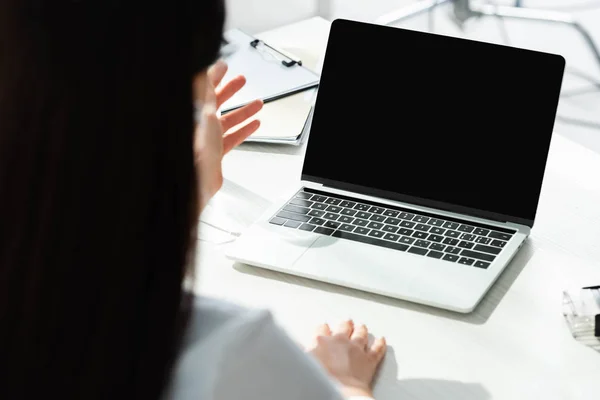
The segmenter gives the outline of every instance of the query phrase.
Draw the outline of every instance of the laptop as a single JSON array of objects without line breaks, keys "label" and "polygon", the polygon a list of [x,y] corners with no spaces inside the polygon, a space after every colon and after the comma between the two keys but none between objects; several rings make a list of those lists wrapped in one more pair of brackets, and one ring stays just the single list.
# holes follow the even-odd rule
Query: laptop
[{"label": "laptop", "polygon": [[533,228],[560,94],[566,60],[558,55],[384,26],[339,19],[332,24],[301,175],[296,185],[231,245],[226,252],[229,258],[246,264],[462,313],[471,312],[517,253]]}]

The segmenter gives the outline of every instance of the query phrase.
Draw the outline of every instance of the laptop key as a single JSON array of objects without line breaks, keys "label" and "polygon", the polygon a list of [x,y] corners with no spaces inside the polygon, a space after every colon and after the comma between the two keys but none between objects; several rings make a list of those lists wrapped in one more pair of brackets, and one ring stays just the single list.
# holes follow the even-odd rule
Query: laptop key
[{"label": "laptop key", "polygon": [[476,235],[465,233],[463,233],[460,237],[460,239],[462,239],[466,241],[474,241],[474,240],[476,237]]},{"label": "laptop key", "polygon": [[398,216],[399,212],[394,210],[387,210],[383,212],[383,215],[390,217],[394,217]]},{"label": "laptop key", "polygon": [[338,218],[338,221],[343,223],[350,224],[354,219],[354,218],[347,216],[342,215],[342,216]]},{"label": "laptop key", "polygon": [[472,265],[475,261],[476,260],[464,257],[461,257],[458,262],[459,264],[468,265]]},{"label": "laptop key", "polygon": [[302,192],[298,192],[295,197],[305,199],[310,199],[313,195],[309,193],[300,191]]},{"label": "laptop key", "polygon": [[333,234],[334,230],[334,229],[327,228],[319,226],[315,229],[315,231],[313,232],[325,235],[329,235]]},{"label": "laptop key", "polygon": [[363,226],[367,226],[369,223],[369,221],[358,218],[357,218],[352,222],[354,225]]},{"label": "laptop key", "polygon": [[423,255],[427,254],[428,250],[424,248],[418,247],[414,247],[414,246],[410,248],[407,251],[414,254]]},{"label": "laptop key", "polygon": [[313,231],[316,227],[315,225],[309,224],[302,224],[298,229],[306,231]]},{"label": "laptop key", "polygon": [[430,257],[434,258],[439,259],[443,257],[444,253],[437,251],[432,250],[427,253],[428,258],[429,257]]},{"label": "laptop key", "polygon": [[284,225],[285,227],[296,228],[297,228],[302,225],[302,223],[298,221],[288,220]]},{"label": "laptop key", "polygon": [[400,237],[400,236],[395,234],[389,233],[388,233],[384,235],[383,238],[388,240],[397,241]]},{"label": "laptop key", "polygon": [[310,220],[309,223],[316,225],[322,225],[327,221],[323,219],[315,217]]},{"label": "laptop key", "polygon": [[392,225],[384,225],[384,227],[382,229],[383,231],[392,233],[396,233],[398,230],[398,228]]},{"label": "laptop key", "polygon": [[337,229],[340,225],[340,223],[332,221],[328,221],[323,224],[324,228],[325,227],[333,229]]},{"label": "laptop key", "polygon": [[373,237],[382,238],[384,236],[384,232],[378,230],[372,229],[368,234],[368,235]]},{"label": "laptop key", "polygon": [[415,237],[419,239],[423,239],[427,238],[428,234],[423,232],[417,231],[415,231],[412,236]]},{"label": "laptop key", "polygon": [[443,256],[443,260],[454,262],[456,262],[459,258],[459,256],[452,254],[446,254]]},{"label": "laptop key", "polygon": [[445,250],[446,253],[455,254],[459,254],[461,251],[461,249],[457,247],[447,246]]},{"label": "laptop key", "polygon": [[419,247],[428,248],[430,244],[430,242],[423,240],[417,240],[414,245]]},{"label": "laptop key", "polygon": [[427,232],[430,228],[430,226],[422,224],[417,224],[415,227],[416,230],[423,231]]},{"label": "laptop key", "polygon": [[324,203],[314,202],[311,208],[319,210],[326,210],[328,206]]},{"label": "laptop key", "polygon": [[413,244],[415,241],[415,239],[408,237],[404,236],[400,238],[399,242],[407,244]]},{"label": "laptop key", "polygon": [[314,203],[310,201],[302,199],[297,198],[290,200],[290,204],[310,208]]},{"label": "laptop key", "polygon": [[445,245],[437,243],[432,243],[430,247],[430,249],[438,251],[443,251],[446,247]]},{"label": "laptop key", "polygon": [[460,225],[457,223],[451,222],[448,222],[444,223],[443,227],[449,229],[456,230]]},{"label": "laptop key", "polygon": [[400,228],[397,233],[403,235],[407,236],[411,236],[412,235],[414,231],[410,229],[404,228]]},{"label": "laptop key", "polygon": [[331,205],[332,206],[328,206],[326,210],[335,213],[339,213],[344,208],[340,207]]},{"label": "laptop key", "polygon": [[488,246],[486,245],[476,244],[473,250],[479,251],[496,255],[500,253],[502,249],[501,248]]},{"label": "laptop key", "polygon": [[371,222],[367,225],[369,228],[376,229],[381,229],[383,228],[383,224],[381,223],[375,222]]},{"label": "laptop key", "polygon": [[277,217],[281,218],[294,220],[302,222],[308,222],[311,218],[311,217],[304,215],[294,213],[290,212],[282,211],[277,214]]},{"label": "laptop key", "polygon": [[322,217],[329,220],[337,220],[340,216],[339,214],[331,213],[327,213]]},{"label": "laptop key", "polygon": [[513,236],[510,234],[494,231],[493,231],[488,234],[488,237],[495,238],[493,239],[498,239],[506,241],[511,240],[509,239]]},{"label": "laptop key", "polygon": [[402,221],[400,224],[400,226],[408,228],[413,228],[415,225],[415,223],[407,221]]},{"label": "laptop key", "polygon": [[474,234],[482,236],[486,236],[489,234],[490,230],[482,228],[475,228],[474,232],[473,230],[473,234]]},{"label": "laptop key", "polygon": [[345,231],[350,232],[354,230],[355,226],[348,224],[342,224],[338,229]]},{"label": "laptop key", "polygon": [[460,236],[460,232],[451,230],[447,230],[445,233],[445,237],[446,236],[454,238],[458,238]]},{"label": "laptop key", "polygon": [[362,227],[356,227],[354,231],[354,233],[362,234],[363,235],[367,235],[370,230],[370,229]]},{"label": "laptop key", "polygon": [[370,212],[377,214],[382,214],[385,210],[386,209],[379,207],[373,206],[369,209],[369,213]]},{"label": "laptop key", "polygon": [[383,221],[388,224],[397,225],[401,222],[401,220],[396,218],[390,217]]},{"label": "laptop key", "polygon": [[315,195],[310,198],[311,201],[321,202],[325,202],[327,199],[327,197],[325,196],[319,195]]},{"label": "laptop key", "polygon": [[399,214],[399,218],[407,220],[409,220],[413,219],[415,215],[410,213],[404,212],[403,212]]},{"label": "laptop key", "polygon": [[329,198],[324,202],[327,204],[335,205],[339,205],[341,202],[341,200],[333,198]]},{"label": "laptop key", "polygon": [[499,240],[494,240],[491,242],[491,246],[493,246],[503,248],[507,242]]},{"label": "laptop key", "polygon": [[355,202],[344,200],[346,201],[342,201],[340,204],[341,207],[349,208],[353,208],[356,204]]},{"label": "laptop key", "polygon": [[353,208],[359,211],[367,211],[370,207],[370,206],[362,204],[356,204]]},{"label": "laptop key", "polygon": [[386,217],[381,215],[380,215],[375,214],[370,217],[370,220],[377,222],[381,222],[385,221]]},{"label": "laptop key", "polygon": [[443,226],[444,222],[443,220],[437,219],[430,219],[428,223],[431,225],[433,225],[439,227]]},{"label": "laptop key", "polygon": [[332,236],[336,237],[355,241],[379,246],[401,251],[406,251],[409,246],[400,243],[384,240],[369,236],[356,235],[355,233],[346,232],[338,230],[333,233]]},{"label": "laptop key", "polygon": [[489,244],[492,240],[492,239],[485,237],[478,236],[475,241],[476,243],[485,244]]},{"label": "laptop key", "polygon": [[353,216],[357,213],[357,212],[358,211],[346,208],[340,212],[342,215]]},{"label": "laptop key", "polygon": [[458,229],[459,231],[469,233],[473,232],[474,228],[474,227],[467,225],[463,225],[465,224],[461,225],[460,226]]},{"label": "laptop key", "polygon": [[427,239],[427,240],[435,242],[439,242],[438,243],[443,241],[444,237],[439,235],[430,234]]},{"label": "laptop key", "polygon": [[483,253],[478,252],[465,249],[460,254],[463,256],[476,259],[479,260],[491,262],[495,259],[495,256],[489,254]]},{"label": "laptop key", "polygon": [[476,260],[474,264],[473,265],[474,267],[486,269],[489,267],[490,263],[482,261]]},{"label": "laptop key", "polygon": [[283,225],[286,221],[286,219],[284,218],[277,217],[273,217],[269,222],[272,224],[279,225]]},{"label": "laptop key", "polygon": [[433,227],[432,229],[431,227],[430,233],[440,235],[441,235],[447,230],[437,227]]},{"label": "laptop key", "polygon": [[415,216],[417,217],[413,218],[413,221],[420,223],[424,223],[423,224],[428,222],[430,218],[429,217],[419,216]]},{"label": "laptop key", "polygon": [[286,205],[283,209],[283,210],[300,214],[307,214],[310,210],[307,208],[291,205]]},{"label": "laptop key", "polygon": [[460,240],[448,237],[447,238],[443,240],[443,243],[448,245],[455,246],[460,242],[458,241]]},{"label": "laptop key", "polygon": [[359,212],[356,215],[357,218],[368,219],[372,216],[372,214],[365,212],[361,212],[363,211]]},{"label": "laptop key", "polygon": [[469,249],[473,248],[474,244],[474,243],[463,241],[461,241],[458,245],[458,247]]},{"label": "laptop key", "polygon": [[307,215],[309,215],[315,217],[322,217],[325,213],[324,211],[316,210],[312,209],[314,210],[309,211]]}]

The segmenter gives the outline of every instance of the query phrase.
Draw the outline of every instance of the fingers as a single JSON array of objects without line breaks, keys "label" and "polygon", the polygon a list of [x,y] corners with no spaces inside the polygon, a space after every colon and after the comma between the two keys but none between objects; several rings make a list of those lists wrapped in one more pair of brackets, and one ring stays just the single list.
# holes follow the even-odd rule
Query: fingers
[{"label": "fingers", "polygon": [[344,336],[350,338],[354,329],[354,324],[352,320],[349,320],[342,322],[336,329],[334,333],[336,335]]},{"label": "fingers", "polygon": [[360,325],[354,329],[351,336],[351,340],[353,341],[362,348],[366,348],[368,344],[368,331],[367,327],[363,324],[364,325]]},{"label": "fingers", "polygon": [[207,74],[212,85],[216,88],[220,84],[228,69],[227,64],[223,60],[219,60],[211,66],[208,71]]},{"label": "fingers", "polygon": [[258,129],[260,125],[260,121],[254,120],[237,130],[224,136],[223,139],[223,153],[226,154],[234,148],[243,142],[244,140]]},{"label": "fingers", "polygon": [[381,338],[376,339],[372,345],[369,351],[369,353],[374,359],[378,364],[381,360],[382,360],[387,348],[387,346],[385,338],[381,337]]},{"label": "fingers", "polygon": [[316,333],[317,336],[331,336],[332,334],[332,332],[328,324],[322,324],[317,328]]},{"label": "fingers", "polygon": [[224,103],[228,100],[236,93],[246,84],[246,78],[241,75],[234,78],[228,82],[221,88],[217,92],[216,97],[217,95],[217,109]]},{"label": "fingers", "polygon": [[254,116],[256,114],[261,110],[263,106],[263,102],[261,100],[257,100],[243,107],[230,112],[220,117],[223,131],[226,132],[230,129]]}]

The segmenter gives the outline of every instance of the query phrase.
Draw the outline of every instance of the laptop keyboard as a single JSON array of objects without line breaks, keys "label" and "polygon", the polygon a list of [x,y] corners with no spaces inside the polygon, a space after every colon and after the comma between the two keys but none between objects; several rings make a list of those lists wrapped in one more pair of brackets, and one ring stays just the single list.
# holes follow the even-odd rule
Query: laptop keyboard
[{"label": "laptop keyboard", "polygon": [[487,269],[515,233],[497,228],[478,226],[441,217],[431,216],[397,208],[322,194],[305,189],[298,192],[275,216],[270,219],[270,223],[288,228],[302,230],[379,246],[474,267]]}]

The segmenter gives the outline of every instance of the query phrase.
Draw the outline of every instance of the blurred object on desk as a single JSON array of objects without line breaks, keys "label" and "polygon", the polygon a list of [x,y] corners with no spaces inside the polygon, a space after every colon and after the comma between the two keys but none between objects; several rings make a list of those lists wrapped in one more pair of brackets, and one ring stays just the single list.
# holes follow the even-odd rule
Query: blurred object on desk
[{"label": "blurred object on desk", "polygon": [[600,286],[594,286],[592,287],[587,287],[577,290],[572,290],[563,292],[563,313],[573,336],[577,341],[595,350],[600,352]]},{"label": "blurred object on desk", "polygon": [[240,185],[228,179],[224,179],[223,186],[216,195],[212,198],[203,211],[200,218],[200,227],[198,235],[198,240],[207,242],[218,245],[228,243],[238,237],[240,232],[252,224],[271,205],[271,201]]}]

